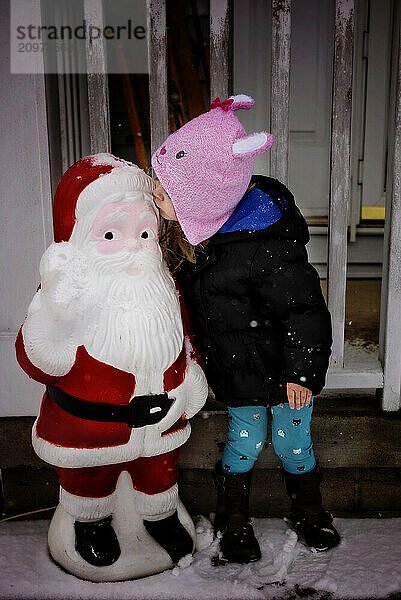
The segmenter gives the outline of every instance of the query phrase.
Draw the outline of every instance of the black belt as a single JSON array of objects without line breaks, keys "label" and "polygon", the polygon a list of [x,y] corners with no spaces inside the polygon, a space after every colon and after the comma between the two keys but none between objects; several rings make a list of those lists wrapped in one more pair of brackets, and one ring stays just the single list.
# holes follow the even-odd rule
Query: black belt
[{"label": "black belt", "polygon": [[113,405],[105,403],[95,403],[86,401],[72,396],[68,394],[56,387],[48,385],[47,388],[47,393],[56,403],[61,408],[72,415],[86,420],[106,422],[118,422],[125,423],[132,428],[136,428],[158,423],[165,417],[174,402],[174,398],[169,398],[167,393],[157,395],[135,396],[128,405]]}]

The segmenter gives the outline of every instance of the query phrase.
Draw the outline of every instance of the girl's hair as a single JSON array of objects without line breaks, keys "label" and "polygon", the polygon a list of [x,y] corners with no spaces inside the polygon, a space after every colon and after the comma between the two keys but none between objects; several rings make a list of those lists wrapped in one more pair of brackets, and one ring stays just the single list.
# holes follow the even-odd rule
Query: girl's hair
[{"label": "girl's hair", "polygon": [[[187,260],[192,263],[196,263],[197,257],[197,252],[203,251],[209,242],[209,240],[206,240],[196,246],[194,246],[188,242],[182,229],[177,221],[172,221],[161,218],[161,229],[160,244],[165,259],[169,268],[173,273],[179,269],[183,263]],[[257,185],[253,183],[248,185],[245,195]]]}]

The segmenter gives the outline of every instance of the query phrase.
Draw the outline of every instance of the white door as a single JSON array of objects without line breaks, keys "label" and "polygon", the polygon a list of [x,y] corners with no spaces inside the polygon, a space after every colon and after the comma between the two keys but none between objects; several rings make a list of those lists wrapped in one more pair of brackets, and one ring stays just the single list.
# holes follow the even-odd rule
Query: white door
[{"label": "white door", "polygon": [[[289,184],[305,216],[327,216],[328,212],[331,84],[333,42],[332,35],[334,18],[332,2],[318,0],[292,1],[291,67],[290,84],[290,141]],[[234,2],[234,51],[233,88],[235,93],[244,92],[254,97],[256,102],[254,110],[237,113],[247,130],[256,131],[269,128],[270,100],[270,75],[271,53],[270,44],[271,0],[242,0]],[[269,174],[268,157],[265,153],[256,159],[255,173]]]},{"label": "white door", "polygon": [[360,75],[356,84],[356,101],[354,113],[354,128],[353,169],[354,181],[353,192],[354,220],[357,224],[362,220],[384,220],[387,139],[391,58],[393,2],[378,0],[364,0],[360,5],[358,16],[358,39],[356,65]]},{"label": "white door", "polygon": [[[290,95],[290,133],[289,186],[309,223],[312,236],[308,249],[311,260],[319,270],[321,277],[325,276],[327,248],[327,222],[329,199],[330,138],[334,15],[334,0],[292,0],[292,15]],[[379,0],[356,0],[356,32],[354,65],[353,110],[352,191],[350,219],[354,234],[359,223],[362,207],[383,205],[387,130],[386,116],[389,91],[389,75],[392,3]],[[249,93],[257,101],[252,111],[241,111],[238,115],[247,130],[251,132],[269,128],[270,105],[269,101],[271,4],[270,0],[234,0],[234,39],[233,92]],[[349,244],[349,276],[380,276],[382,255],[382,234],[380,229],[359,228]],[[256,158],[255,172],[268,175],[269,170],[267,154]]]}]

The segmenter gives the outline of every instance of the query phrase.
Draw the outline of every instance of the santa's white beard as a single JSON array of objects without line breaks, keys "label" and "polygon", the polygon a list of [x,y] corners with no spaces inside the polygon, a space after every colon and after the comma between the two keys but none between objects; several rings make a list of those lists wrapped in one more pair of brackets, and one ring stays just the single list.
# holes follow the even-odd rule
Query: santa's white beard
[{"label": "santa's white beard", "polygon": [[75,244],[67,242],[62,244],[55,244],[48,249],[46,261],[42,267],[44,273],[57,274],[39,290],[30,306],[22,332],[27,355],[33,364],[50,375],[60,376],[68,373],[75,361],[77,348],[83,345],[91,356],[102,362],[135,375],[135,395],[163,392],[163,374],[175,361],[183,347],[183,330],[179,298],[173,279],[157,251],[122,252],[107,256],[98,254],[94,244],[79,251]]},{"label": "santa's white beard", "polygon": [[146,266],[144,275],[138,278],[130,276],[125,273],[110,274],[105,272],[96,265],[91,281],[90,292],[91,301],[85,309],[84,316],[83,344],[91,356],[105,363],[127,372],[133,373],[136,378],[136,395],[146,393],[154,393],[163,391],[163,373],[172,364],[179,354],[183,345],[183,331],[179,298],[172,278],[164,264],[154,262]]},{"label": "santa's white beard", "polygon": [[[166,267],[157,255],[145,252],[133,254],[124,253],[108,256],[93,254],[89,248],[85,254],[85,270],[78,274],[76,270],[74,274],[80,280],[82,293],[77,311],[80,315],[81,326],[77,341],[77,346],[83,344],[90,355],[100,361],[127,372],[134,373],[136,380],[135,394],[163,392],[163,372],[174,362],[183,347],[183,331],[179,298],[172,278]],[[138,277],[128,275],[124,269],[139,267],[143,274]]]}]

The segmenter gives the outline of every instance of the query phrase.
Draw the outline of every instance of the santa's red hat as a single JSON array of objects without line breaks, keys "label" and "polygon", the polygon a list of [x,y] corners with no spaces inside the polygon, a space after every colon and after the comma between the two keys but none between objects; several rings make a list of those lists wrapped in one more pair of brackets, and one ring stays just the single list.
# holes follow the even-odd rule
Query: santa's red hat
[{"label": "santa's red hat", "polygon": [[115,193],[141,190],[151,192],[153,187],[152,178],[136,165],[107,153],[100,153],[84,157],[71,166],[63,175],[57,187],[54,200],[53,213],[54,236],[55,242],[69,241],[77,219],[86,214],[95,207],[100,207],[103,200]]}]

